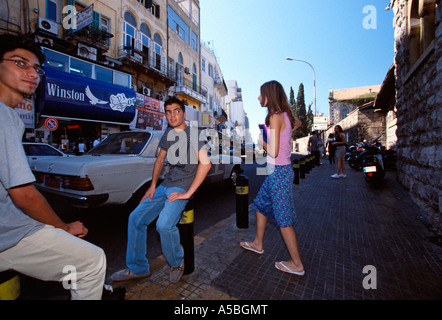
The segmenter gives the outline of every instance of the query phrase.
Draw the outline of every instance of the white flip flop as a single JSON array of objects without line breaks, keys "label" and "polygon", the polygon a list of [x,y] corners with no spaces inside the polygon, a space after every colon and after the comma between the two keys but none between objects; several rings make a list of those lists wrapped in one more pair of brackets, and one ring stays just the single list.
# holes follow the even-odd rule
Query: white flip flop
[{"label": "white flip flop", "polygon": [[261,255],[262,254],[264,253],[264,250],[262,250],[260,251],[250,246],[248,242],[242,242],[244,243],[240,243],[241,247],[245,249],[256,253]]},{"label": "white flip flop", "polygon": [[279,270],[283,272],[284,272],[297,275],[299,276],[303,276],[305,273],[305,271],[304,270],[299,272],[295,271],[294,271],[290,269],[282,262],[276,262],[278,263],[284,268],[280,268],[275,262],[275,267]]}]

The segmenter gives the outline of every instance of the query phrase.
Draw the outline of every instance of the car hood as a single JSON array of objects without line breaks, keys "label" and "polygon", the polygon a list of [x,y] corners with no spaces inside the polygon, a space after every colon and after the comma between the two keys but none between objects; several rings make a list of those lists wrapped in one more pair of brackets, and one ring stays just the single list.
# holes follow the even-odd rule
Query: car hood
[{"label": "car hood", "polygon": [[95,167],[112,166],[118,166],[124,163],[125,164],[138,162],[142,162],[145,158],[140,156],[126,155],[83,155],[85,156],[71,157],[64,157],[60,159],[40,159],[31,165],[31,170],[46,173],[59,174],[80,176],[84,175],[87,169]]}]

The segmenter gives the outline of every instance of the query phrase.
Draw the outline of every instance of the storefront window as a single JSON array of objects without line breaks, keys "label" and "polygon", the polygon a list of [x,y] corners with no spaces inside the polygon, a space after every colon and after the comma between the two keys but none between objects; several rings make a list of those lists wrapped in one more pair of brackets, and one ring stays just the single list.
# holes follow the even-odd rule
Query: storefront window
[{"label": "storefront window", "polygon": [[130,76],[126,74],[119,72],[115,71],[114,74],[114,84],[115,84],[126,87],[130,87]]},{"label": "storefront window", "polygon": [[74,58],[64,54],[45,48],[43,49],[46,56],[46,61],[43,66],[65,72],[109,83],[131,88],[131,76],[128,74],[112,70],[89,62]]},{"label": "storefront window", "polygon": [[89,78],[92,78],[92,66],[91,64],[77,59],[71,58],[70,69],[70,73],[73,74]]},{"label": "storefront window", "polygon": [[44,52],[46,56],[46,61],[44,65],[46,67],[50,67],[56,69],[60,71],[69,72],[69,56],[59,54],[53,51],[49,50],[44,50]]},{"label": "storefront window", "polygon": [[95,66],[95,76],[96,80],[97,80],[113,84],[113,74],[112,70],[104,68],[97,66]]}]

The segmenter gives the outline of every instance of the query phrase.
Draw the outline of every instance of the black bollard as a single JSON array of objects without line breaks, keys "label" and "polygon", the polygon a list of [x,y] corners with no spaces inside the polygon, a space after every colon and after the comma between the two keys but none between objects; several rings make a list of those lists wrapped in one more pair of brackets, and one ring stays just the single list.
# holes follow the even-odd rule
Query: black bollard
[{"label": "black bollard", "polygon": [[248,197],[249,191],[248,178],[244,175],[239,175],[236,180],[236,220],[238,228],[248,228]]},{"label": "black bollard", "polygon": [[310,161],[310,157],[308,154],[305,158],[305,173],[308,174],[309,174],[311,170]]},{"label": "black bollard", "polygon": [[180,235],[180,242],[184,249],[184,275],[191,274],[194,270],[194,213],[193,198],[188,201],[188,202],[184,210],[181,215],[181,218],[178,224],[178,227]]},{"label": "black bollard", "polygon": [[313,154],[310,155],[310,160],[311,168],[313,169],[315,166],[315,160],[316,162],[315,157],[315,155]]},{"label": "black bollard", "polygon": [[3,271],[5,272],[0,272],[0,301],[3,300],[16,300],[19,298],[20,294],[20,279],[16,272],[12,271]]},{"label": "black bollard", "polygon": [[303,156],[300,160],[300,177],[301,179],[305,179],[305,169],[306,171],[305,163],[305,159]]},{"label": "black bollard", "polygon": [[293,183],[295,184],[299,184],[300,172],[300,161],[296,159],[294,160],[293,161],[294,179]]}]

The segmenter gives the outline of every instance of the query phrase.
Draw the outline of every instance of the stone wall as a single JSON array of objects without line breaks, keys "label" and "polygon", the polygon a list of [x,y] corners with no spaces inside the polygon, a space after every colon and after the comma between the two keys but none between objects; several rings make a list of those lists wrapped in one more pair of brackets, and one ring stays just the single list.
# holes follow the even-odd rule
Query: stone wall
[{"label": "stone wall", "polygon": [[[385,147],[387,139],[386,113],[382,111],[378,111],[371,107],[359,108],[352,112],[343,120],[337,123],[342,127],[347,137],[347,141],[349,145],[366,140],[369,142],[382,135],[383,136],[380,141]],[[325,136],[326,140],[330,133],[334,133],[334,125],[325,132]]]},{"label": "stone wall", "polygon": [[442,163],[442,65],[442,30],[440,5],[436,7],[436,26],[435,37],[430,44],[421,49],[418,61],[410,63],[411,55],[416,53],[411,51],[413,38],[409,34],[407,15],[409,11],[406,0],[394,1],[395,48],[396,82],[397,133],[398,169],[398,179],[410,192],[415,201],[427,214],[433,224],[437,228],[442,229],[441,212],[442,185],[441,181]]}]

